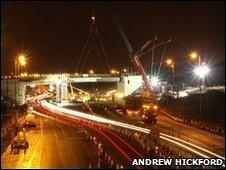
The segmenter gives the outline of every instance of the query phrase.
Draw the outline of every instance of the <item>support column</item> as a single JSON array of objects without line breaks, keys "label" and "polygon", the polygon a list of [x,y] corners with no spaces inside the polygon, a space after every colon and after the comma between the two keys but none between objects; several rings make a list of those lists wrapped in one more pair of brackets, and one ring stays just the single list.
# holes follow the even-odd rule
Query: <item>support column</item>
[{"label": "support column", "polygon": [[68,93],[67,87],[67,83],[61,83],[61,96],[60,97],[62,101],[65,100],[63,101],[67,100],[67,91]]},{"label": "support column", "polygon": [[56,83],[56,101],[60,101],[60,84],[58,83]]}]

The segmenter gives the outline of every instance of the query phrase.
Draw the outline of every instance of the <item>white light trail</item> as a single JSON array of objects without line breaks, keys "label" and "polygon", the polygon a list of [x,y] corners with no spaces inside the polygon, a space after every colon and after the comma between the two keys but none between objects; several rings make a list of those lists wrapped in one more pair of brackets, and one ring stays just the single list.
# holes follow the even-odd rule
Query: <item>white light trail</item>
[{"label": "white light trail", "polygon": [[81,112],[67,109],[58,107],[45,101],[46,100],[42,100],[41,102],[42,106],[48,109],[52,109],[50,110],[61,112],[75,116],[83,118],[90,120],[96,121],[97,122],[106,123],[122,127],[138,131],[149,134],[150,133],[150,129],[148,129],[132,125],[116,121],[107,119],[102,117],[86,114]]},{"label": "white light trail", "polygon": [[[44,100],[40,100],[50,96],[46,95],[42,95],[37,98],[42,106],[53,111],[56,111],[62,114],[62,113],[67,114],[78,117],[83,118],[94,121],[118,126],[141,132],[148,134],[150,133],[150,129],[140,127],[112,120],[107,119],[99,116],[86,114],[81,112],[67,109],[56,106]],[[202,153],[196,150],[198,149],[204,152],[214,156],[222,159],[225,160],[225,158],[208,150],[203,148],[196,145],[180,139],[166,134],[160,133],[160,138],[168,141],[184,148],[196,154],[206,158],[210,158],[207,155]]]},{"label": "white light trail", "polygon": [[188,142],[180,139],[166,134],[160,133],[160,135],[173,139],[181,142],[196,148],[210,154],[222,159],[225,160],[225,157],[223,157],[208,150],[198,146],[194,144]]},{"label": "white light trail", "polygon": [[187,146],[185,146],[185,145],[173,140],[163,136],[160,136],[160,138],[168,141],[182,147],[188,150],[201,156],[205,158],[210,158],[206,155],[202,154],[202,153],[195,150]]}]

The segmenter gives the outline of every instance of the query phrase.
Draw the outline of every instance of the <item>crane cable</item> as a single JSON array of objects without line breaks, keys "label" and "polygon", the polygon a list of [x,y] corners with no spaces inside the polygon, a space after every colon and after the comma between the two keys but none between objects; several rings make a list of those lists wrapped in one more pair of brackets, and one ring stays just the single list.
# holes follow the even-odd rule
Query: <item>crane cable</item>
[{"label": "crane cable", "polygon": [[93,35],[92,34],[93,38],[95,47],[96,50],[101,63],[101,66],[104,73],[106,71],[104,67],[104,65],[101,58],[100,53],[98,49],[98,48],[97,44]]},{"label": "crane cable", "polygon": [[94,25],[98,39],[99,42],[101,46],[102,52],[104,56],[107,63],[107,66],[110,71],[110,64],[108,58],[104,49],[103,44],[101,40],[99,35],[100,35],[97,27],[95,23],[94,24]]},{"label": "crane cable", "polygon": [[83,47],[82,52],[80,56],[79,60],[76,66],[75,72],[78,71],[79,66],[83,56],[86,48],[87,48],[87,46],[90,36],[92,32],[92,29],[94,22],[92,22],[88,36]]},{"label": "crane cable", "polygon": [[99,36],[99,33],[97,27],[95,23],[95,19],[93,14],[92,21],[93,19],[92,25],[91,25],[89,34],[86,40],[86,42],[82,50],[82,53],[79,59],[79,61],[76,67],[76,70],[78,70],[78,67],[82,61],[82,57],[85,55],[85,58],[83,63],[81,67],[81,72],[79,73],[82,73],[87,60],[89,54],[91,49],[91,44],[90,47],[89,46],[88,51],[86,55],[85,54],[84,55],[86,48],[87,50],[87,45],[90,39],[90,35],[92,37],[91,42],[93,41],[95,45],[96,50],[102,66],[103,71],[105,72],[105,70],[103,62],[101,59],[100,52],[98,49],[98,45],[96,44],[99,42],[95,42],[95,35],[97,35],[97,41],[99,41],[101,48],[103,54],[107,63],[107,66],[110,71],[110,64],[105,51],[103,45],[103,44]]},{"label": "crane cable", "polygon": [[[165,44],[164,48],[160,62],[159,68],[158,69],[157,76],[159,76],[159,74],[162,64],[165,53],[167,45],[169,41]],[[171,39],[170,40],[171,42]]]},{"label": "crane cable", "polygon": [[[91,44],[85,57],[81,70],[80,74],[82,74],[83,70],[85,65],[90,52],[92,45],[93,44]],[[93,36],[90,37],[92,37],[91,42],[93,40]]]},{"label": "crane cable", "polygon": [[154,71],[154,43],[156,39],[157,41],[157,37],[155,36],[152,43],[152,49],[153,47],[151,58],[151,65],[150,74],[152,78]]},{"label": "crane cable", "polygon": [[[92,36],[91,43],[94,43],[96,51],[97,51],[97,54],[100,60],[103,71],[104,73],[105,71],[104,65],[101,59],[100,52],[99,53],[97,42],[95,40],[96,35],[95,37],[96,33],[97,35],[97,28],[95,23],[95,19],[93,15],[92,20],[93,20],[92,24],[94,27],[95,28],[91,27],[92,28],[90,32],[91,32],[91,38]],[[91,46],[90,44],[90,47],[86,56],[84,62],[82,66],[81,72],[81,74],[83,70],[87,60],[89,53],[91,49],[92,44]]]}]

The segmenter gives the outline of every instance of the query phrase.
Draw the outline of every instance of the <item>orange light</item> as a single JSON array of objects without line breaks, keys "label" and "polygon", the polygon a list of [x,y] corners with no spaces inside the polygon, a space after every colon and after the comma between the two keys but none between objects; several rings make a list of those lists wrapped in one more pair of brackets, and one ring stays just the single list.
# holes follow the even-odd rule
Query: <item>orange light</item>
[{"label": "orange light", "polygon": [[159,106],[155,105],[153,106],[154,110],[157,110],[159,108],[157,107]]},{"label": "orange light", "polygon": [[198,56],[196,52],[192,52],[190,56],[191,56],[192,59],[198,58],[196,57]]},{"label": "orange light", "polygon": [[111,74],[116,74],[116,70],[112,69],[111,72]]},{"label": "orange light", "polygon": [[92,70],[89,71],[90,74],[94,74],[94,71]]},{"label": "orange light", "polygon": [[20,55],[18,58],[18,60],[19,64],[23,66],[26,65],[26,59],[24,55]]},{"label": "orange light", "polygon": [[172,59],[167,59],[166,62],[167,65],[171,65],[173,63]]}]

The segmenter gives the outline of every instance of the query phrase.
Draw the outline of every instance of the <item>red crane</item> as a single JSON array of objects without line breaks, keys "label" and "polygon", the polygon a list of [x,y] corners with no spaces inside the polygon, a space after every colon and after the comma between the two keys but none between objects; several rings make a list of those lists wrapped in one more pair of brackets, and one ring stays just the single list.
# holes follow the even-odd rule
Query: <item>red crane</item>
[{"label": "red crane", "polygon": [[146,93],[145,97],[152,98],[153,100],[154,96],[154,93],[153,88],[150,83],[147,76],[145,71],[139,59],[141,56],[150,52],[156,48],[160,46],[169,42],[171,42],[171,38],[170,40],[162,42],[155,46],[150,48],[148,48],[152,41],[145,42],[147,43],[137,52],[132,56],[131,61],[138,72],[140,74],[141,74],[143,82],[144,82],[144,89],[143,89]]},{"label": "red crane", "polygon": [[143,54],[146,54],[150,52],[156,48],[160,46],[169,42],[171,42],[171,39],[170,39],[167,41],[162,42],[155,46],[152,46],[150,49],[149,46],[154,40],[156,40],[156,36],[153,40],[153,41],[147,41],[145,45],[137,52],[136,51],[135,55],[133,49],[121,27],[119,23],[110,6],[108,6],[109,9],[119,30],[124,41],[129,51],[131,57],[131,61],[133,64],[135,68],[138,72],[140,74],[141,74],[144,86],[144,90],[147,95],[144,95],[149,98],[154,99],[154,92],[152,87],[151,84],[150,84],[145,71],[139,59]]}]

